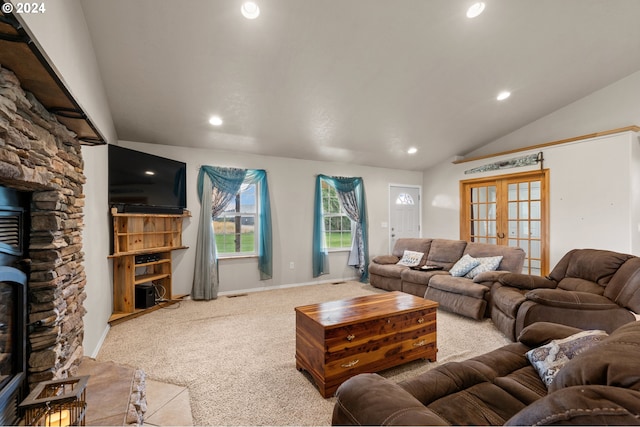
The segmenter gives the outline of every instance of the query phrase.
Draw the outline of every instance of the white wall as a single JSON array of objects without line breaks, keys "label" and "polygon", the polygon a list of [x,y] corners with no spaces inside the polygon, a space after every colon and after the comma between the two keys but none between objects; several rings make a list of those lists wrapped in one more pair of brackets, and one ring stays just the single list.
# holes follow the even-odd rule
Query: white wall
[{"label": "white wall", "polygon": [[94,147],[83,147],[82,152],[85,168],[85,173],[88,178],[84,188],[85,199],[84,214],[83,249],[85,256],[85,268],[87,277],[86,292],[87,296],[84,305],[88,313],[84,317],[85,335],[83,344],[87,355],[95,356],[105,337],[108,330],[107,323],[112,313],[112,263],[108,260],[109,248],[110,219],[107,196],[107,145]]},{"label": "white wall", "polygon": [[[550,267],[552,268],[567,251],[574,248],[591,248],[606,249],[628,253],[640,253],[640,223],[638,219],[638,157],[638,135],[632,131],[542,149],[544,156],[544,168],[550,170]],[[424,236],[436,235],[449,238],[459,238],[460,201],[459,196],[459,182],[463,180],[517,173],[536,169],[540,166],[533,166],[470,174],[463,171],[487,164],[537,152],[533,150],[520,153],[458,164],[445,163],[424,173]]]},{"label": "white wall", "polygon": [[[500,152],[563,139],[640,124],[640,72],[637,72],[533,122],[466,155],[467,158]],[[513,99],[506,102],[517,102],[517,94],[514,94]]]},{"label": "white wall", "polygon": [[[567,250],[582,246],[610,249],[640,255],[640,149],[636,136],[630,133],[602,139],[598,138],[580,143],[544,149],[545,167],[550,168],[551,190],[550,266],[552,267]],[[563,139],[640,124],[640,71],[631,75],[484,146],[465,157],[470,158]],[[423,189],[425,197],[423,215],[424,235],[440,234],[446,237],[459,237],[459,216],[460,212],[459,181],[482,175],[464,175],[464,170],[503,159],[527,154],[525,152],[455,165],[447,162],[425,171]],[[506,170],[510,174],[527,168]]]},{"label": "white wall", "polygon": [[[316,175],[361,176],[364,180],[368,209],[370,245],[370,257],[388,252],[388,230],[381,227],[383,222],[388,222],[388,187],[390,183],[421,185],[423,173],[361,166],[242,154],[201,149],[175,147],[126,141],[121,141],[119,145],[145,152],[187,162],[187,204],[192,216],[184,225],[183,243],[191,249],[174,251],[174,294],[187,294],[191,291],[200,204],[196,192],[196,183],[199,166],[204,165],[258,169],[266,169],[271,199],[273,228],[274,272],[272,280],[260,281],[256,258],[224,259],[220,261],[220,293],[296,284],[330,281],[356,277],[354,269],[346,265],[348,252],[330,253],[330,274],[312,278],[311,259],[313,216],[313,200]],[[289,268],[290,262],[294,263],[294,269]]]}]

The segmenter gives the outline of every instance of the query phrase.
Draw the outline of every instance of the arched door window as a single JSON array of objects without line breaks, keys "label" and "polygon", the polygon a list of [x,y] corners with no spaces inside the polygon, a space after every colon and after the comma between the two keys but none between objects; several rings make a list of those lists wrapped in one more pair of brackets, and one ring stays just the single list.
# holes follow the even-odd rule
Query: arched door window
[{"label": "arched door window", "polygon": [[406,193],[400,193],[397,198],[395,203],[398,205],[414,205],[414,202],[413,198],[410,194]]}]

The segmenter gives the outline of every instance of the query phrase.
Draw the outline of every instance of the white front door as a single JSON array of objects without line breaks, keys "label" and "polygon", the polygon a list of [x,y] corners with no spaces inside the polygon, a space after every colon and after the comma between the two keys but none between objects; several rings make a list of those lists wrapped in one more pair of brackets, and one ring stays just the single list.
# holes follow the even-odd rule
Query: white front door
[{"label": "white front door", "polygon": [[389,201],[390,211],[390,219],[389,234],[390,250],[391,252],[398,238],[413,237],[420,237],[420,221],[421,211],[420,188],[413,186],[404,186],[390,185],[390,197]]}]

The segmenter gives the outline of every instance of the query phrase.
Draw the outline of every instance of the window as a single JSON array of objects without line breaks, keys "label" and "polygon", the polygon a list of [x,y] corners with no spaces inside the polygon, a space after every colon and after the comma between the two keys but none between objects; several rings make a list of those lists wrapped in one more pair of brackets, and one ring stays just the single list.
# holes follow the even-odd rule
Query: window
[{"label": "window", "polygon": [[461,238],[468,241],[510,246],[522,248],[526,254],[523,270],[524,274],[543,275],[548,274],[548,240],[548,193],[549,183],[548,170],[544,170],[464,181],[461,181]]},{"label": "window", "polygon": [[406,193],[400,193],[397,198],[395,203],[397,204],[395,205],[414,205],[414,201],[412,196],[410,194]]},{"label": "window", "polygon": [[329,183],[323,180],[322,183],[322,202],[324,226],[325,238],[325,244],[327,249],[350,249],[352,244],[352,221],[345,213],[340,203],[336,189]]},{"label": "window", "polygon": [[237,194],[225,208],[221,214],[213,220],[213,224],[216,238],[216,246],[218,253],[221,257],[233,255],[253,255],[257,253],[257,243],[258,217],[257,213],[258,197],[257,184],[248,184],[244,183],[241,187]]}]

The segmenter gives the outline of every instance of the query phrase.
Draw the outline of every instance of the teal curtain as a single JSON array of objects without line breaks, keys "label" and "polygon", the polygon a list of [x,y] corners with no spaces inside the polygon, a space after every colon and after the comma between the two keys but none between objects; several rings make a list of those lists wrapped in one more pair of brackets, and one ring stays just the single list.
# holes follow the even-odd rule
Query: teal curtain
[{"label": "teal curtain", "polygon": [[194,275],[191,294],[193,299],[198,300],[208,300],[217,298],[218,286],[218,275],[216,254],[215,239],[211,215],[212,191],[202,191],[201,187],[205,187],[211,189],[211,181],[208,175],[201,173],[198,179],[199,195],[201,202],[198,233],[196,247]]},{"label": "teal curtain", "polygon": [[272,278],[273,271],[272,250],[272,228],[270,200],[266,171],[262,170],[248,170],[246,175],[245,182],[258,184],[259,192],[259,205],[258,209],[259,224],[258,261],[261,280],[267,280]]},{"label": "teal curtain", "polygon": [[313,230],[312,253],[312,273],[314,278],[324,274],[329,274],[329,270],[328,253],[325,241],[325,236],[322,201],[322,191],[321,187],[323,175],[318,175],[316,179],[316,183],[314,203],[314,219]]},{"label": "teal curtain", "polygon": [[359,272],[361,282],[367,282],[369,277],[368,270],[368,231],[366,199],[363,180],[359,177],[331,177],[323,175],[319,175],[316,180],[316,187],[314,217],[313,244],[312,253],[313,271],[314,277],[329,273],[328,256],[325,239],[322,203],[322,194],[321,185],[323,180],[334,186],[338,194],[342,208],[354,224],[354,233],[352,233],[352,248],[350,253],[348,265],[354,266]]},{"label": "teal curtain", "polygon": [[259,267],[261,280],[271,279],[272,275],[272,243],[270,203],[265,170],[249,170],[243,169],[202,166],[199,172],[197,185],[198,193],[201,203],[201,210],[199,222],[199,231],[196,249],[196,256],[194,278],[192,289],[192,298],[204,300],[216,299],[219,286],[218,260],[212,219],[220,215],[224,209],[235,196],[244,182],[251,183],[257,183],[260,190],[259,219],[260,225],[259,246]]}]

